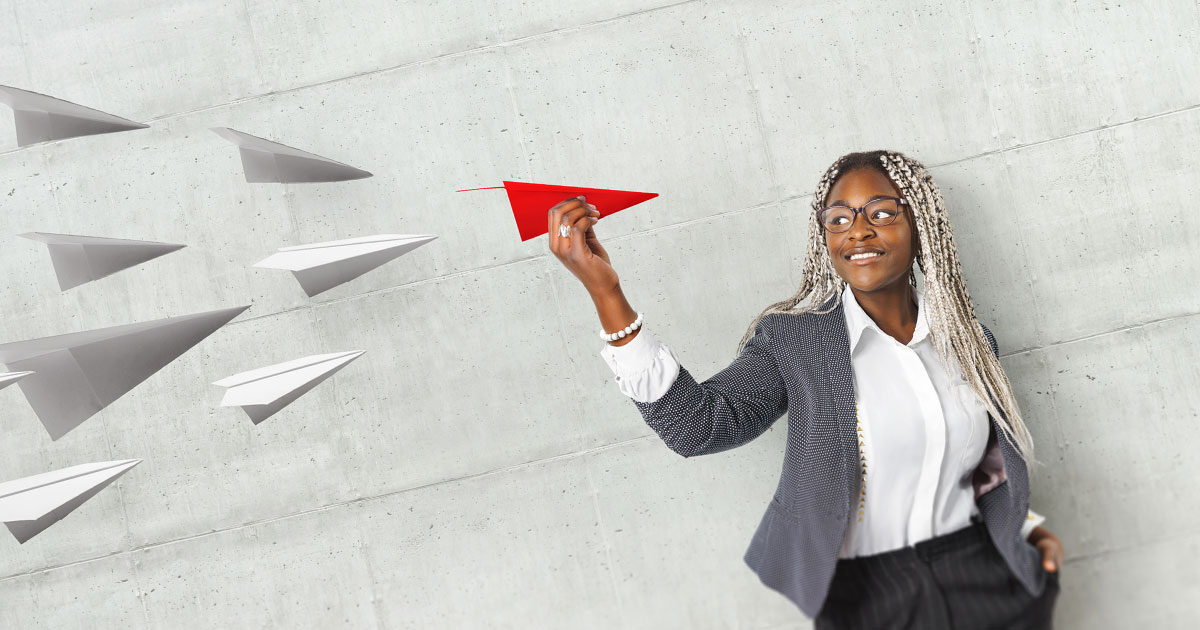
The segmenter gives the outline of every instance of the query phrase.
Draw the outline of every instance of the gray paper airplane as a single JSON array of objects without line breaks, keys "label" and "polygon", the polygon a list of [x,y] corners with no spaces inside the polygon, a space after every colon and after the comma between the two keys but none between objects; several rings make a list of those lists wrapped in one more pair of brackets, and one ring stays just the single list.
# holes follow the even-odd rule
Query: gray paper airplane
[{"label": "gray paper airplane", "polygon": [[216,385],[229,388],[222,399],[221,406],[240,406],[254,423],[258,424],[315,387],[366,351],[352,351],[310,356],[236,374],[212,383]]},{"label": "gray paper airplane", "polygon": [[240,306],[230,308],[11,343],[0,345],[0,362],[15,370],[31,370],[35,372],[17,383],[53,440],[58,439],[139,384],[248,308]]},{"label": "gray paper airplane", "polygon": [[276,253],[256,263],[255,267],[291,270],[309,298],[360,276],[435,239],[435,235],[413,235],[381,234],[371,236],[282,248]]},{"label": "gray paper airplane", "polygon": [[45,95],[7,86],[0,85],[0,100],[14,110],[18,145],[22,147],[40,142],[147,128],[147,125]]},{"label": "gray paper airplane", "polygon": [[185,247],[184,245],[157,242],[34,232],[19,235],[47,244],[51,258],[61,290],[66,290],[106,276]]},{"label": "gray paper airplane", "polygon": [[0,518],[21,544],[32,538],[69,514],[142,460],[133,459],[85,464],[0,483]]},{"label": "gray paper airplane", "polygon": [[213,131],[238,146],[247,183],[300,183],[344,181],[371,177],[372,173],[323,157],[226,127],[213,127]]}]

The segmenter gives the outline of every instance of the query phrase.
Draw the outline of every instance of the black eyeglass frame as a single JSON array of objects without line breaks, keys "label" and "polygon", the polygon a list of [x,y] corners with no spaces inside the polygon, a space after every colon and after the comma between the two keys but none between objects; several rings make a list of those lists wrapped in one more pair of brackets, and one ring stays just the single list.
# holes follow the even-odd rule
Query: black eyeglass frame
[{"label": "black eyeglass frame", "polygon": [[[907,210],[907,208],[898,208],[895,216],[887,224],[877,224],[872,221],[865,211],[866,207],[879,201],[890,200],[897,202],[898,206],[911,206],[904,198],[889,196],[880,196],[857,208],[846,205],[835,205],[826,207],[817,211],[816,216],[817,220],[824,230],[830,233],[843,233],[847,231],[852,227],[857,215],[861,213],[868,224],[874,227],[885,227],[892,224],[898,216]],[[852,211],[851,222],[847,224],[846,229],[836,232],[832,230],[825,224],[824,219],[827,211],[834,208],[846,208]]]}]

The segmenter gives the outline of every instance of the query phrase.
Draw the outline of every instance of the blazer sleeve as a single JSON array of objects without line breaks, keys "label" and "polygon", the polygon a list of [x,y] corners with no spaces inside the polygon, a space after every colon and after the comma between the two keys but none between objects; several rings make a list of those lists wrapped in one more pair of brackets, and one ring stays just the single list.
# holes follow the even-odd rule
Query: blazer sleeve
[{"label": "blazer sleeve", "polygon": [[746,443],[765,432],[787,409],[787,395],[784,379],[770,351],[770,327],[768,317],[763,317],[738,357],[728,366],[703,382],[697,382],[686,368],[680,364],[677,376],[665,394],[651,402],[633,401],[647,423],[671,450],[684,457],[691,457],[722,452]]}]

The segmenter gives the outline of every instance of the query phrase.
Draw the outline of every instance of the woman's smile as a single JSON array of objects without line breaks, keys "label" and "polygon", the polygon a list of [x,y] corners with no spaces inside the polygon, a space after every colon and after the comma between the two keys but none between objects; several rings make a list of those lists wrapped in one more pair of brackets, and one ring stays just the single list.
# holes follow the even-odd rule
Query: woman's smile
[{"label": "woman's smile", "polygon": [[879,261],[885,254],[881,253],[865,253],[861,254],[852,254],[848,260],[849,264],[860,266],[872,264]]}]

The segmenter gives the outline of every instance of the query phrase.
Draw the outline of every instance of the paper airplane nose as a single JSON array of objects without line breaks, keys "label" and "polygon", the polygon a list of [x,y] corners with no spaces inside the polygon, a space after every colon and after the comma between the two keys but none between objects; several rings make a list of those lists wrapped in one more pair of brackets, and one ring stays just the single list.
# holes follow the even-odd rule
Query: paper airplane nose
[{"label": "paper airplane nose", "polygon": [[505,181],[503,187],[478,188],[455,191],[462,192],[471,190],[506,189],[522,242],[547,233],[548,221],[547,216],[549,209],[564,200],[574,196],[584,195],[587,202],[595,206],[602,218],[658,196],[654,193],[517,182]]}]

